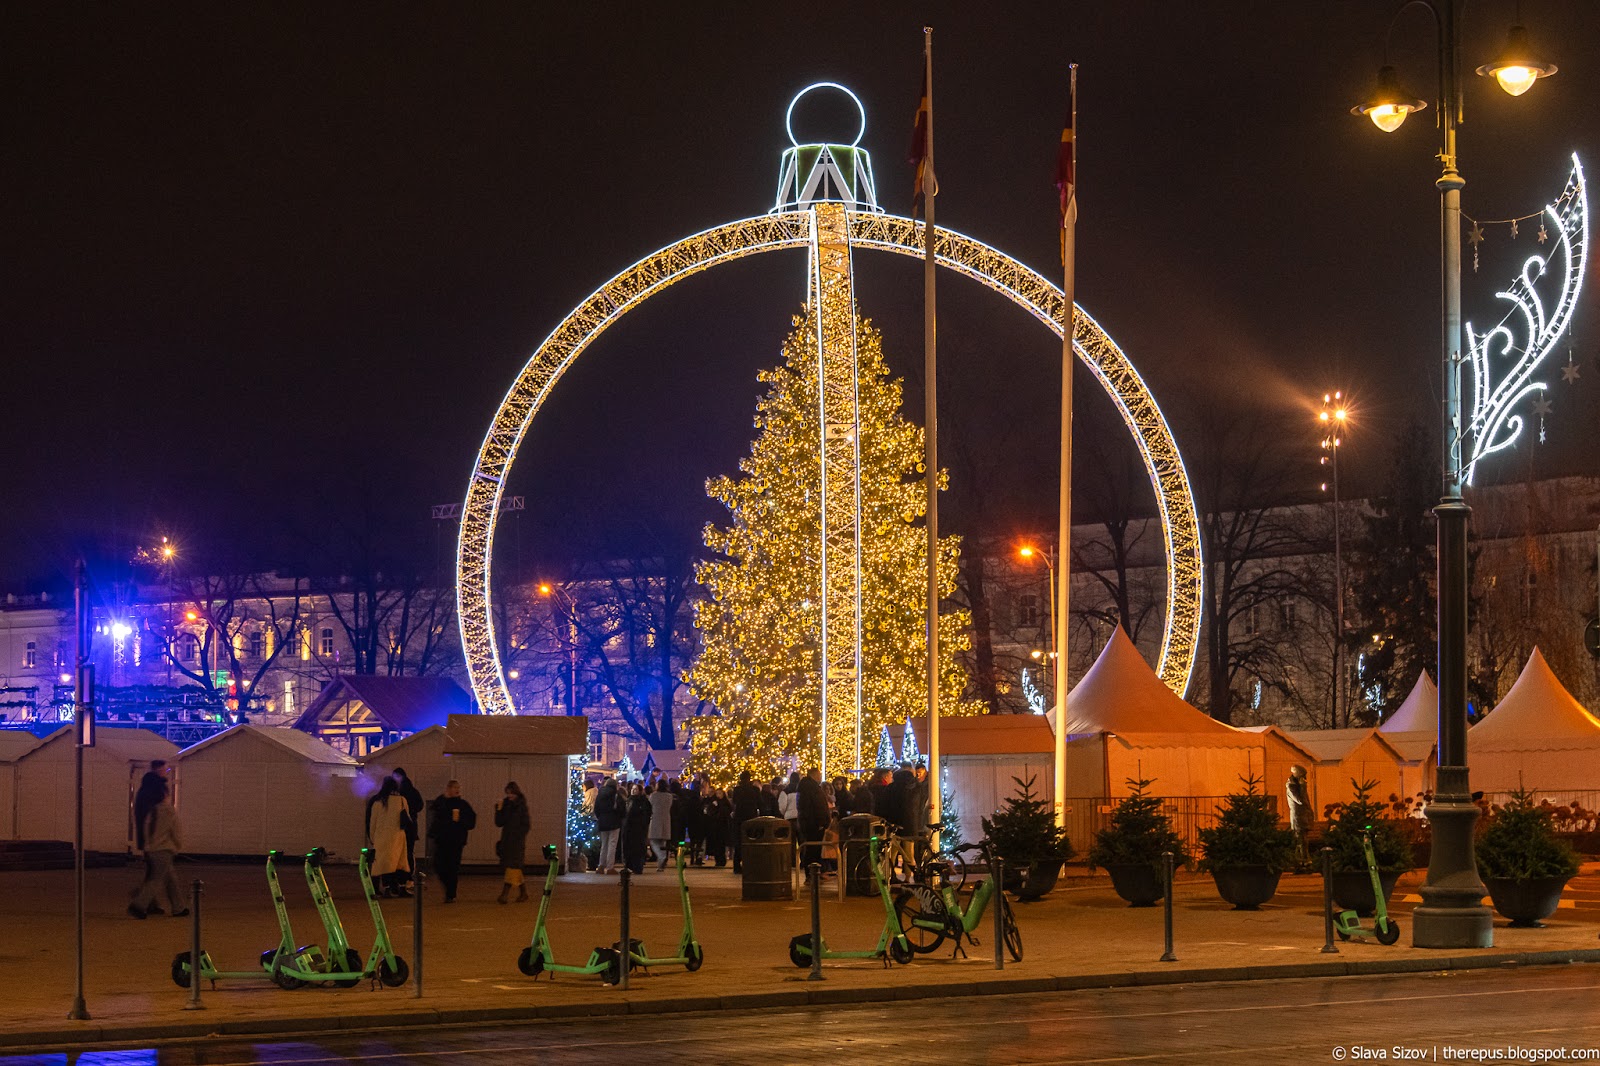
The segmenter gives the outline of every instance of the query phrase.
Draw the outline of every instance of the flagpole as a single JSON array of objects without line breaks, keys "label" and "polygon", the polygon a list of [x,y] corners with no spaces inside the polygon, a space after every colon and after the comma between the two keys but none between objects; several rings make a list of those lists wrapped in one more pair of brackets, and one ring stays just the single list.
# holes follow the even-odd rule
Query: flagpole
[{"label": "flagpole", "polygon": [[1058,611],[1055,621],[1054,697],[1056,706],[1053,801],[1056,826],[1065,827],[1066,757],[1069,645],[1072,476],[1072,429],[1075,309],[1075,231],[1077,212],[1075,192],[1076,64],[1069,64],[1070,76],[1069,118],[1063,134],[1063,153],[1070,153],[1064,178],[1061,246],[1063,273],[1061,408],[1059,495],[1059,529],[1055,574]]},{"label": "flagpole", "polygon": [[[936,355],[935,204],[938,186],[934,161],[932,102],[931,27],[924,27],[924,83],[926,99],[925,164],[924,195],[925,206],[924,251],[925,400],[925,471],[928,591],[926,631],[927,659],[929,794],[930,821],[938,824],[942,819],[942,788],[940,759],[939,699],[938,574],[938,489]],[[938,849],[938,832],[933,833],[933,849]]]}]

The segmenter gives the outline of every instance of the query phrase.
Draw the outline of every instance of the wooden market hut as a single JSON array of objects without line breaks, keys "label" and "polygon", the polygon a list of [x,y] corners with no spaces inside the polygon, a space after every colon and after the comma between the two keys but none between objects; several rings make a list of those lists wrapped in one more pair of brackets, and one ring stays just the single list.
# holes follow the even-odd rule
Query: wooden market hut
[{"label": "wooden market hut", "polygon": [[0,840],[16,839],[16,762],[40,743],[39,739],[30,732],[9,729],[0,731]]},{"label": "wooden market hut", "polygon": [[364,841],[363,796],[358,786],[359,763],[320,740],[295,729],[241,724],[214,735],[180,753],[175,761],[176,800],[183,823],[185,851],[193,854],[261,856],[274,849],[297,856],[321,845],[338,861],[353,861]]},{"label": "wooden market hut", "polygon": [[1292,730],[1287,733],[1294,742],[1313,756],[1316,762],[1306,765],[1315,786],[1312,798],[1314,815],[1320,819],[1329,804],[1350,802],[1355,794],[1355,782],[1376,782],[1369,796],[1377,802],[1388,803],[1390,796],[1407,797],[1403,770],[1404,758],[1377,728],[1349,728],[1326,730]]},{"label": "wooden market hut", "polygon": [[451,715],[472,713],[471,699],[455,682],[447,678],[346,675],[329,682],[295,722],[293,727],[313,735],[356,759],[367,755],[379,748],[436,725],[443,726]]},{"label": "wooden market hut", "polygon": [[445,727],[449,739],[444,751],[451,776],[460,782],[463,796],[476,808],[479,828],[469,836],[464,861],[470,864],[494,864],[498,833],[493,824],[493,814],[508,781],[516,781],[528,802],[532,827],[527,840],[527,864],[542,865],[540,850],[544,844],[557,844],[563,864],[566,857],[566,817],[570,787],[570,758],[588,754],[588,720],[582,716],[554,715],[525,716],[451,715]]},{"label": "wooden market hut", "polygon": [[[133,851],[132,801],[139,781],[153,760],[173,761],[179,748],[155,732],[143,729],[97,726],[95,744],[84,751],[84,837],[86,850],[123,855]],[[75,826],[74,766],[75,729],[70,725],[57,729],[14,763],[16,839],[40,841],[73,841]]]}]

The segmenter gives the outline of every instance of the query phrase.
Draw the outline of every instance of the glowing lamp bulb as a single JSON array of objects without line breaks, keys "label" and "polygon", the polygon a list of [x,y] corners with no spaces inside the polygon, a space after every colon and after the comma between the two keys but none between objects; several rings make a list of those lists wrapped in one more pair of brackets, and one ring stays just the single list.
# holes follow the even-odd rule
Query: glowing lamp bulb
[{"label": "glowing lamp bulb", "polygon": [[1384,132],[1393,132],[1400,127],[1411,109],[1399,104],[1382,104],[1368,112],[1368,116],[1377,127]]},{"label": "glowing lamp bulb", "polygon": [[537,587],[540,594],[544,596],[550,596],[552,593],[552,589],[550,585],[546,583],[542,583]]},{"label": "glowing lamp bulb", "polygon": [[1347,417],[1347,412],[1345,408],[1340,408],[1334,413],[1334,417],[1341,422],[1345,421]]},{"label": "glowing lamp bulb", "polygon": [[196,612],[191,610],[185,612],[185,620],[189,622],[194,622],[198,620],[198,616]]},{"label": "glowing lamp bulb", "polygon": [[1494,77],[1502,89],[1511,96],[1520,96],[1530,89],[1539,75],[1531,68],[1524,66],[1508,66],[1495,70]]},{"label": "glowing lamp bulb", "polygon": [[1035,550],[1030,546],[1025,546],[1019,549],[1019,555],[1024,558],[1032,558],[1035,554]]}]

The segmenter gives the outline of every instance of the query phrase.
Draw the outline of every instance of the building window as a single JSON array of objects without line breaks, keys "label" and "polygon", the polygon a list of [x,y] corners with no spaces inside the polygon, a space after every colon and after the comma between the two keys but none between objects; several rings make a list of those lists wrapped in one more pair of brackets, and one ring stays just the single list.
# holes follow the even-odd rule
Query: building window
[{"label": "building window", "polygon": [[1296,601],[1292,599],[1281,600],[1280,608],[1281,614],[1280,619],[1282,631],[1289,632],[1295,630],[1298,624],[1298,606]]},{"label": "building window", "polygon": [[185,633],[180,636],[180,655],[182,662],[193,663],[198,659],[198,640],[193,634]]},{"label": "building window", "polygon": [[259,630],[249,634],[248,641],[248,655],[254,659],[262,659],[265,649],[265,635]]},{"label": "building window", "polygon": [[1038,596],[1033,594],[1021,594],[1017,600],[1017,623],[1019,627],[1038,627],[1041,623],[1041,615]]},{"label": "building window", "polygon": [[1535,609],[1537,600],[1538,578],[1536,571],[1530,570],[1525,575],[1523,591],[1524,601],[1524,611],[1531,612]]},{"label": "building window", "polygon": [[27,641],[25,646],[24,667],[28,669],[36,668],[37,664],[37,645],[35,641]]},{"label": "building window", "polygon": [[331,656],[334,652],[334,631],[330,628],[322,628],[320,631],[320,642],[319,640],[320,654],[323,656]]},{"label": "building window", "polygon": [[1245,636],[1255,636],[1259,630],[1258,605],[1252,604],[1243,614],[1242,620],[1243,632]]},{"label": "building window", "polygon": [[286,716],[291,716],[295,714],[295,700],[294,683],[290,680],[285,680],[283,690],[283,698],[284,712]]}]

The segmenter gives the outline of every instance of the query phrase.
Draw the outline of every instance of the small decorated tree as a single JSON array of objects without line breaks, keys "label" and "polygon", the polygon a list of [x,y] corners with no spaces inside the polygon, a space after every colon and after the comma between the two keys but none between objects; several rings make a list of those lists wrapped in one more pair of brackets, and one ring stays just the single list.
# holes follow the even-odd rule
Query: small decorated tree
[{"label": "small decorated tree", "polygon": [[1089,857],[1090,865],[1103,868],[1114,865],[1146,865],[1159,870],[1164,852],[1172,851],[1179,865],[1188,866],[1191,861],[1187,846],[1173,828],[1169,817],[1163,810],[1163,799],[1148,792],[1155,781],[1127,779],[1132,791],[1116,805],[1107,827],[1099,831]]},{"label": "small decorated tree", "polygon": [[1053,862],[1058,865],[1072,858],[1075,853],[1065,829],[1056,827],[1052,811],[1033,791],[1036,778],[1030,777],[1026,781],[1013,777],[1019,791],[1005,800],[1003,808],[995,813],[994,818],[981,818],[981,824],[995,853],[1011,868],[1019,871],[1033,865]]},{"label": "small decorated tree", "polygon": [[1513,792],[1511,802],[1494,808],[1476,845],[1476,853],[1480,876],[1486,879],[1528,880],[1543,879],[1569,879],[1577,873],[1579,864],[1577,855],[1570,845],[1555,834],[1553,806],[1533,803],[1531,794],[1524,789]]},{"label": "small decorated tree", "polygon": [[585,773],[587,766],[587,757],[575,756],[569,760],[569,800],[567,814],[567,830],[569,854],[569,866],[573,865],[572,857],[580,854],[587,857],[598,848],[598,832],[593,812],[585,805]]},{"label": "small decorated tree", "polygon": [[1208,871],[1231,867],[1264,866],[1279,874],[1293,865],[1295,844],[1294,832],[1281,826],[1270,799],[1260,792],[1261,779],[1253,775],[1243,779],[1246,790],[1229,795],[1219,810],[1216,826],[1199,829],[1202,856],[1201,869]]},{"label": "small decorated tree", "polygon": [[1324,845],[1333,849],[1333,866],[1336,871],[1365,871],[1367,866],[1362,844],[1362,834],[1369,831],[1374,855],[1380,874],[1398,874],[1412,868],[1411,849],[1394,819],[1384,817],[1387,806],[1371,797],[1372,790],[1378,786],[1375,780],[1359,782],[1352,778],[1354,796],[1349,803],[1331,805],[1332,820],[1324,838]]},{"label": "small decorated tree", "polygon": [[948,851],[965,841],[960,813],[948,774],[948,760],[941,760],[941,815],[940,820],[943,827],[940,834],[941,849]]},{"label": "small decorated tree", "polygon": [[895,765],[896,761],[893,745],[886,724],[880,728],[880,737],[875,757],[875,765],[879,767],[891,767]]}]

